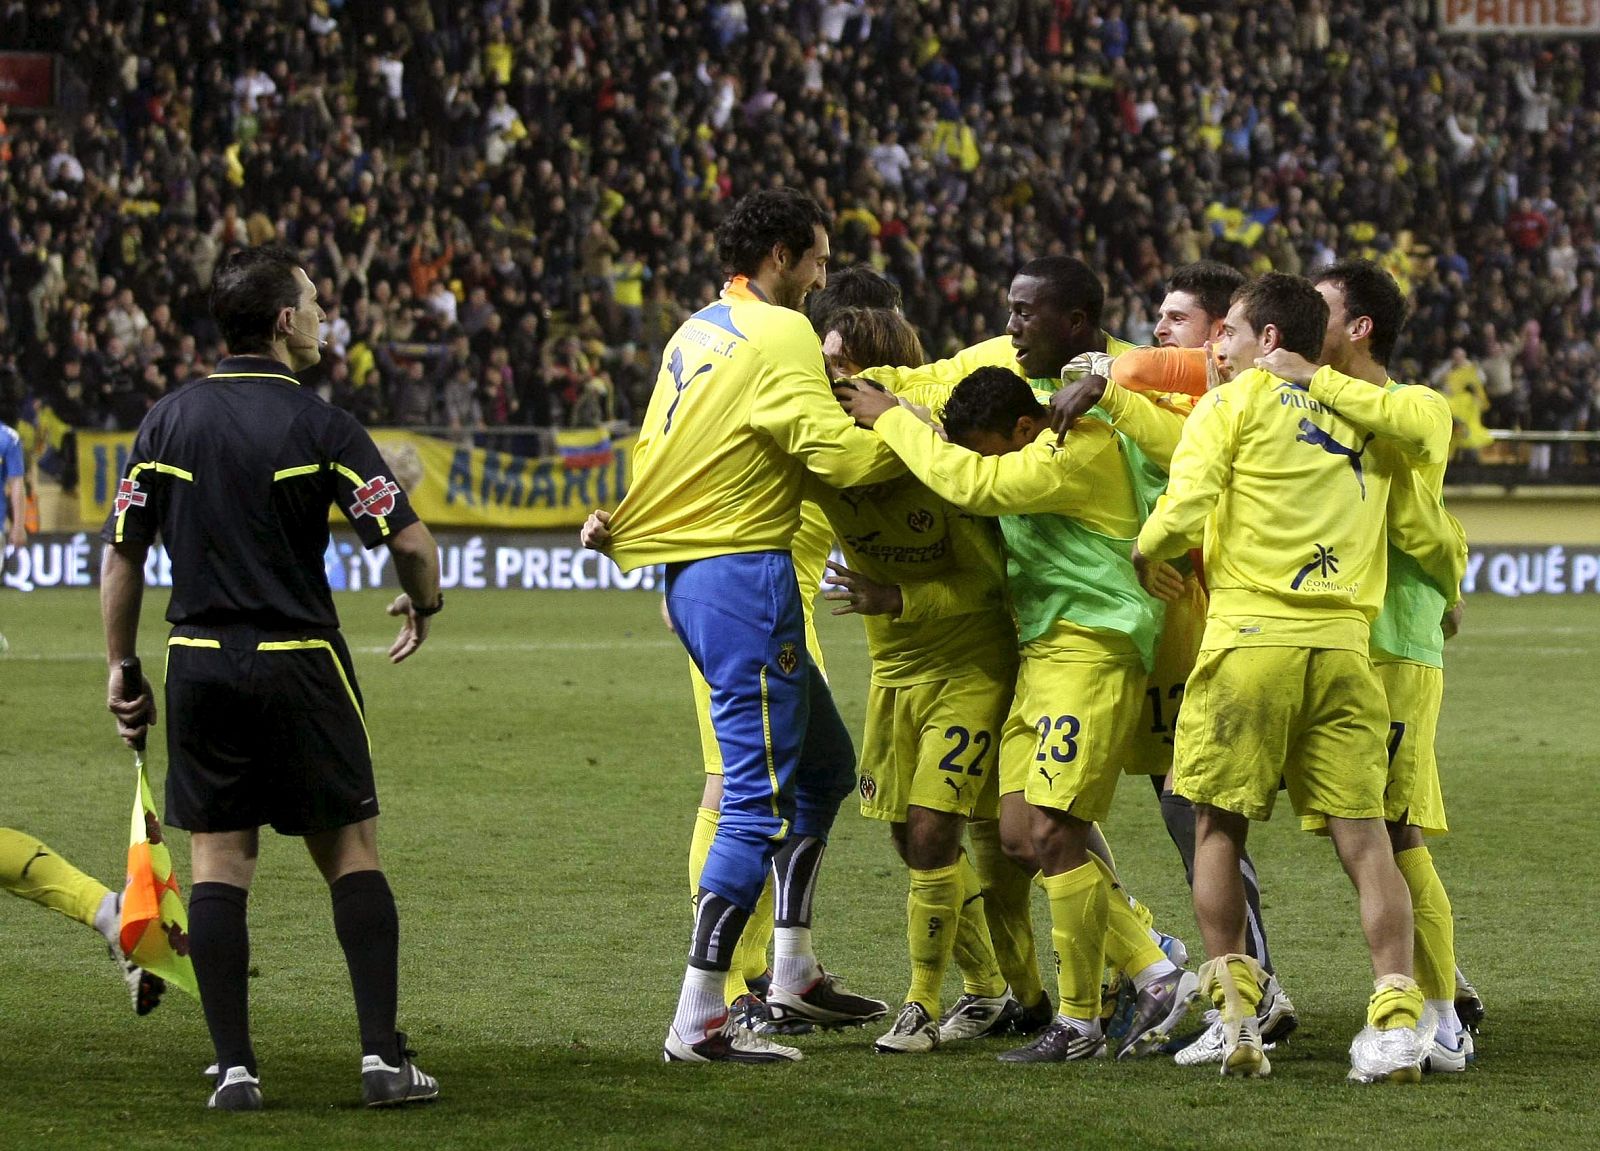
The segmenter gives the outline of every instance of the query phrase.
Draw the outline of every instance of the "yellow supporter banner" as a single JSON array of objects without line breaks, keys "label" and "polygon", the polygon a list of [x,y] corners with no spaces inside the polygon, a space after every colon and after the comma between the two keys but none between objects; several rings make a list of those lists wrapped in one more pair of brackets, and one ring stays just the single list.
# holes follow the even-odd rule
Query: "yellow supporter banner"
[{"label": "yellow supporter banner", "polygon": [[[458,444],[452,441],[401,430],[373,428],[372,435],[398,483],[405,489],[417,513],[431,526],[497,529],[554,529],[579,527],[593,507],[615,507],[627,489],[636,436],[609,440],[609,450],[602,449],[600,437],[576,450],[563,439],[561,456],[534,457]],[[78,431],[79,513],[84,530],[98,528],[107,516],[131,451],[133,432]],[[340,523],[344,517],[335,509],[330,518]]]}]

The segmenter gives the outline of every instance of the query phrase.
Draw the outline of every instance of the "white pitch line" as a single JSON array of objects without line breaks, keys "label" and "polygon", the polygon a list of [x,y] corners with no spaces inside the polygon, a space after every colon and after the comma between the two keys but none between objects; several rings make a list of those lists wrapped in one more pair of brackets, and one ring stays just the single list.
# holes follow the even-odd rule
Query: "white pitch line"
[{"label": "white pitch line", "polygon": [[1500,653],[1511,651],[1523,654],[1548,655],[1578,655],[1593,654],[1593,649],[1578,647],[1519,645],[1517,644],[1486,644],[1478,645],[1457,643],[1446,649],[1447,656],[1451,650],[1460,651]]},{"label": "white pitch line", "polygon": [[[678,640],[640,639],[620,639],[612,641],[531,641],[508,643],[455,643],[431,641],[424,645],[424,650],[439,650],[467,653],[566,651],[599,651],[647,648],[682,648]],[[387,654],[389,646],[352,646],[352,652],[367,654]]]},{"label": "white pitch line", "polygon": [[1526,628],[1499,628],[1495,627],[1477,628],[1473,627],[1469,615],[1460,634],[1463,639],[1469,638],[1506,636],[1529,637],[1563,636],[1592,633],[1593,629],[1570,626],[1547,627],[1532,631]]},{"label": "white pitch line", "polygon": [[[678,640],[644,639],[620,639],[612,641],[531,641],[508,643],[453,643],[446,641],[430,640],[424,650],[476,654],[500,652],[517,653],[593,651],[682,648]],[[19,652],[14,650],[0,655],[0,662],[103,662],[105,657],[100,653],[74,652]],[[386,645],[352,646],[352,652],[364,654],[387,654],[390,648]]]}]

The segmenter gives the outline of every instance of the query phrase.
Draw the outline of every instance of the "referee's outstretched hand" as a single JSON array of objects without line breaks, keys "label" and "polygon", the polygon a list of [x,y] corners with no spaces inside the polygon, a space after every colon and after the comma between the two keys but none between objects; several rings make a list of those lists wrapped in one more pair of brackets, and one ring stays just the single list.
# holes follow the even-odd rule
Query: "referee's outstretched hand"
[{"label": "referee's outstretched hand", "polygon": [[426,641],[429,631],[430,617],[416,615],[409,595],[402,593],[385,609],[390,616],[403,616],[404,620],[396,640],[388,652],[391,662],[400,663],[411,655]]}]

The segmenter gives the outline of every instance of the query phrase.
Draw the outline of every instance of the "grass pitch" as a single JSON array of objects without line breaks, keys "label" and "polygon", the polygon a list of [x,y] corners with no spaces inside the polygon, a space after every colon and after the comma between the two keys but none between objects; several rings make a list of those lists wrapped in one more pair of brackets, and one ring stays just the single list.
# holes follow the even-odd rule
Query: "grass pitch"
[{"label": "grass pitch", "polygon": [[[1346,1051],[1370,987],[1353,897],[1326,843],[1294,831],[1286,815],[1252,833],[1277,965],[1300,1010],[1301,1028],[1265,1083],[1237,1083],[1162,1061],[1014,1068],[993,1061],[1004,1042],[957,1046],[920,1059],[874,1057],[871,1030],[802,1039],[807,1061],[785,1068],[665,1067],[657,1059],[684,962],[688,917],[685,853],[701,779],[683,655],[660,624],[653,594],[453,592],[428,648],[398,669],[376,654],[393,636],[378,592],[339,599],[367,699],[384,812],[381,843],[403,920],[401,1021],[444,1090],[438,1105],[385,1115],[360,1110],[354,1012],[323,886],[299,844],[267,836],[252,902],[253,1022],[268,1111],[252,1117],[204,1113],[209,1047],[198,1005],[175,991],[152,1017],[136,1019],[96,936],[19,900],[0,903],[0,1146],[53,1147],[337,1147],[388,1144],[437,1147],[1010,1146],[1228,1148],[1600,1146],[1600,1108],[1586,1051],[1596,1031],[1595,810],[1600,768],[1594,702],[1600,641],[1589,599],[1471,600],[1465,632],[1453,644],[1440,748],[1454,834],[1433,847],[1458,917],[1458,953],[1489,1007],[1473,1071],[1406,1089],[1346,1086]],[[5,715],[3,818],[114,885],[122,875],[133,774],[102,703],[105,686],[96,601],[86,592],[0,596],[0,625],[12,647],[0,661],[0,714]],[[905,987],[904,874],[881,828],[846,807],[826,864],[816,924],[821,956],[857,988],[895,1001]],[[1125,877],[1169,930],[1197,940],[1181,870],[1145,781],[1126,780],[1108,831]],[[823,617],[823,637],[842,712],[859,734],[867,660],[858,622]],[[164,596],[146,601],[143,655],[159,673]],[[188,888],[186,837],[177,834],[174,853]]]}]

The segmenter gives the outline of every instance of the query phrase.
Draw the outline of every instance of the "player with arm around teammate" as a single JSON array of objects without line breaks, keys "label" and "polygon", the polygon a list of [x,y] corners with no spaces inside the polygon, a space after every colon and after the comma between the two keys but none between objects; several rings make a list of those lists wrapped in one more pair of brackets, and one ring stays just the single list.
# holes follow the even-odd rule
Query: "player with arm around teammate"
[{"label": "player with arm around teammate", "polygon": [[[1413,558],[1390,543],[1384,605],[1372,626],[1371,654],[1389,710],[1388,769],[1384,811],[1397,864],[1410,892],[1414,917],[1416,978],[1439,1021],[1424,1063],[1424,1071],[1463,1072],[1473,1052],[1471,1034],[1457,1012],[1455,998],[1461,977],[1455,960],[1453,918],[1449,899],[1423,838],[1448,831],[1434,745],[1443,693],[1445,638],[1456,622],[1446,606],[1457,590],[1437,588]],[[1428,387],[1396,383],[1386,369],[1406,317],[1405,297],[1391,277],[1371,261],[1354,259],[1338,261],[1313,277],[1330,310],[1319,366],[1281,347],[1262,359],[1263,367],[1305,388],[1308,394],[1363,429],[1396,442],[1425,499],[1441,500],[1453,422],[1447,401]]]},{"label": "player with arm around teammate", "polygon": [[[1182,417],[1192,411],[1194,400],[1221,382],[1207,348],[1221,335],[1233,293],[1246,281],[1241,272],[1220,263],[1204,261],[1179,268],[1170,277],[1155,333],[1161,347],[1131,349],[1115,359],[1105,377],[1091,376],[1064,386],[1052,397],[1053,424],[1060,433],[1095,406],[1166,470],[1174,447],[1168,422],[1152,417],[1151,406]],[[1154,666],[1147,687],[1148,709],[1139,736],[1141,762],[1149,765],[1164,824],[1183,861],[1186,879],[1192,886],[1196,819],[1191,802],[1172,790],[1171,768],[1175,731],[1188,677],[1194,666],[1203,632],[1207,597],[1201,573],[1189,556],[1178,559],[1173,571],[1183,579],[1181,594],[1168,603]],[[1280,1044],[1299,1025],[1294,1005],[1281,984],[1271,957],[1256,865],[1247,852],[1239,859],[1247,906],[1246,952],[1260,963],[1267,978],[1258,1008],[1264,1045]],[[1218,1062],[1222,1056],[1222,1027],[1214,1012],[1204,1032],[1174,1041],[1181,1066]]]},{"label": "player with arm around teammate", "polygon": [[1265,976],[1244,950],[1245,900],[1238,865],[1250,819],[1267,819],[1283,779],[1298,815],[1324,818],[1342,864],[1357,890],[1376,979],[1366,1027],[1352,1045],[1350,1077],[1364,1082],[1417,1077],[1431,1020],[1412,974],[1411,905],[1382,826],[1386,711],[1367,653],[1370,621],[1376,616],[1386,573],[1385,535],[1397,541],[1441,584],[1459,580],[1465,545],[1436,503],[1420,498],[1396,452],[1288,382],[1249,366],[1281,345],[1304,356],[1321,351],[1328,307],[1308,281],[1270,273],[1239,291],[1227,319],[1217,359],[1228,382],[1207,394],[1183,428],[1167,491],[1141,531],[1134,561],[1155,585],[1160,562],[1204,541],[1211,596],[1201,654],[1189,683],[1175,750],[1175,788],[1197,806],[1194,904],[1211,959],[1202,975],[1226,1030],[1222,1073],[1255,1076],[1269,1072],[1256,1012]]}]

